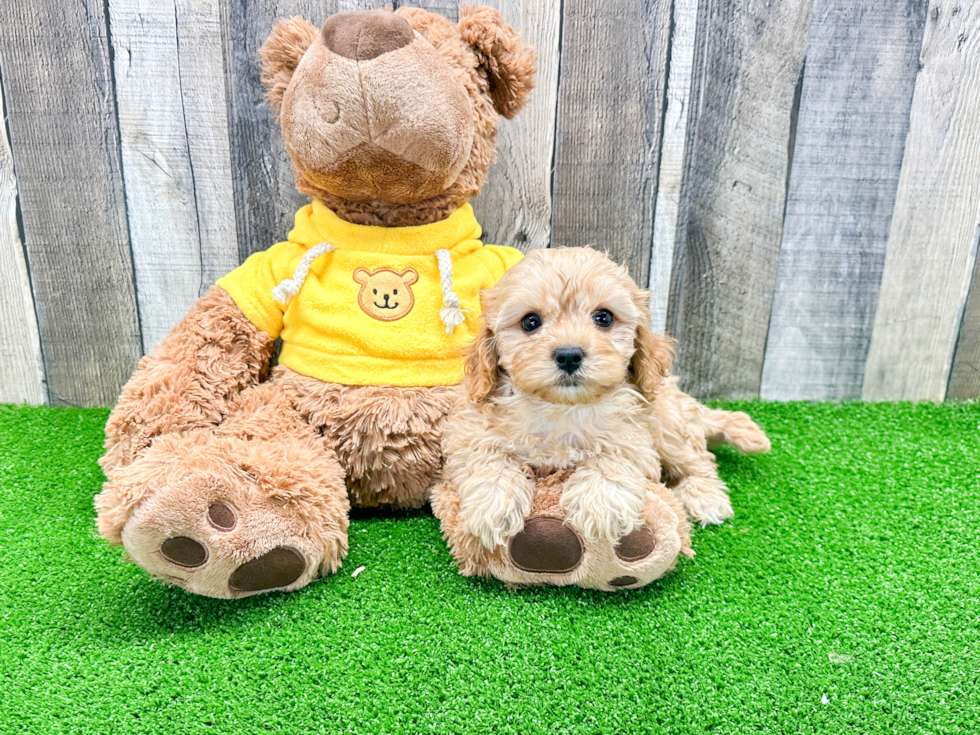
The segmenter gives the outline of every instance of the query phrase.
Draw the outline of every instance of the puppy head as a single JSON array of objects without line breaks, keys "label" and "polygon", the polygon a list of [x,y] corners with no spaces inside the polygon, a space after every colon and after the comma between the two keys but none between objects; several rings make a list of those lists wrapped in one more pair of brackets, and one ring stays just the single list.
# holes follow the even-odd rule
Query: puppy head
[{"label": "puppy head", "polygon": [[520,391],[554,403],[574,404],[595,402],[626,381],[632,381],[645,397],[652,400],[670,372],[673,354],[671,341],[649,330],[648,292],[639,288],[623,266],[616,265],[605,255],[588,248],[538,250],[531,253],[508,272],[496,286],[483,294],[484,324],[466,359],[466,385],[471,401],[486,400],[498,384],[502,370]]}]

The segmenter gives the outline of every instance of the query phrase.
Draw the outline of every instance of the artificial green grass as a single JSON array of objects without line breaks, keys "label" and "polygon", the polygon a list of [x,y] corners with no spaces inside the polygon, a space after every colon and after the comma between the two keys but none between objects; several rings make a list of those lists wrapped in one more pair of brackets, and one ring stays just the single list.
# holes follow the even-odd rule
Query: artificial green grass
[{"label": "artificial green grass", "polygon": [[96,536],[92,500],[103,478],[97,465],[106,411],[0,407],[0,731],[51,733],[346,732],[403,733],[977,733],[980,720],[980,405],[826,405],[741,403],[770,434],[775,449],[769,456],[745,458],[725,449],[718,456],[737,514],[733,522],[694,533],[695,560],[682,560],[674,574],[641,590],[606,594],[570,588],[507,592],[501,584],[458,576],[433,518],[423,513],[381,518],[360,515],[351,526],[351,552],[340,573],[299,592],[224,602],[197,597],[154,581]]}]

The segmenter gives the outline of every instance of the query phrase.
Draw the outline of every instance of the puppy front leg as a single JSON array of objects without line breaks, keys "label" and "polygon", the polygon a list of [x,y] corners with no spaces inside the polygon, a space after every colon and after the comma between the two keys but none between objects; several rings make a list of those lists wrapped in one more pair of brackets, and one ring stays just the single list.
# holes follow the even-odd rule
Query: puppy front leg
[{"label": "puppy front leg", "polygon": [[614,544],[641,524],[640,515],[643,511],[647,479],[639,469],[622,457],[600,455],[581,464],[567,481],[560,503],[566,514],[566,522],[578,530],[590,541],[604,540]]},{"label": "puppy front leg", "polygon": [[450,482],[458,488],[460,499],[460,514],[464,522],[464,530],[480,539],[484,546],[492,550],[523,530],[525,520],[533,508],[534,486],[519,465],[504,454],[486,451],[471,453],[464,463],[451,462],[447,472]]}]

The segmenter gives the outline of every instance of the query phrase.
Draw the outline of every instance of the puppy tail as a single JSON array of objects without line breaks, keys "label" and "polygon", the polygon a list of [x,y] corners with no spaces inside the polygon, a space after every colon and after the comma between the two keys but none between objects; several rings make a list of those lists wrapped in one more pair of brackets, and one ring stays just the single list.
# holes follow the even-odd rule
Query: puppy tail
[{"label": "puppy tail", "polygon": [[734,446],[744,454],[758,454],[768,452],[771,448],[770,440],[763,431],[746,413],[703,408],[699,420],[705,432],[709,449],[725,444]]}]

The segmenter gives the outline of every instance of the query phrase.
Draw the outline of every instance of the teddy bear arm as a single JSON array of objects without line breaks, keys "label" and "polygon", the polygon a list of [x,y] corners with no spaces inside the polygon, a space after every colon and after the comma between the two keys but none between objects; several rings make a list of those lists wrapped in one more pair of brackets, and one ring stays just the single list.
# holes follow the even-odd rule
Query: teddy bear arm
[{"label": "teddy bear arm", "polygon": [[218,425],[226,414],[230,402],[246,388],[263,380],[268,372],[275,344],[273,338],[253,325],[225,290],[214,285],[190,310],[161,343],[154,354],[145,356],[140,362],[137,370],[124,387],[121,396],[106,425],[106,453],[99,462],[106,472],[129,464],[159,436]]}]

